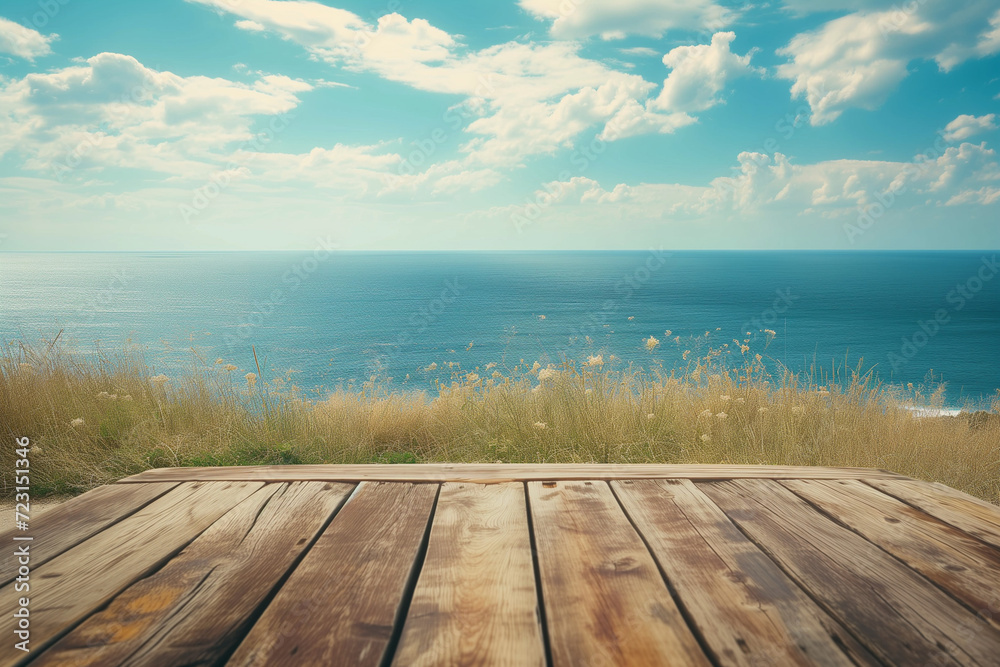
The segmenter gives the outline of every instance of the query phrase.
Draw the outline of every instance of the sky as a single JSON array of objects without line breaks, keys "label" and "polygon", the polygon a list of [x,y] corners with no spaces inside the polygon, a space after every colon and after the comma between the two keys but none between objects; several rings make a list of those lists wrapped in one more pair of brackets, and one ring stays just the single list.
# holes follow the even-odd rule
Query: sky
[{"label": "sky", "polygon": [[753,4],[712,0],[378,0],[99,0],[5,0],[0,7],[0,251],[297,250],[333,246],[346,250],[793,249],[979,249],[1000,247],[1000,0],[780,0]]}]

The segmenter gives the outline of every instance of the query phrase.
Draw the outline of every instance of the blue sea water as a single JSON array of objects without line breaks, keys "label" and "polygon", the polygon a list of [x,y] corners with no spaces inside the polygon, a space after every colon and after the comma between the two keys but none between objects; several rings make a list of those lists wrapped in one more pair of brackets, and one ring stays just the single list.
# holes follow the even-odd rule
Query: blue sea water
[{"label": "blue sea water", "polygon": [[[5,342],[50,340],[62,329],[60,340],[79,350],[120,349],[126,340],[143,345],[157,372],[178,373],[192,363],[191,347],[210,364],[217,358],[253,371],[252,345],[272,372],[295,369],[298,386],[324,388],[365,381],[374,371],[402,386],[433,391],[434,380],[493,362],[510,367],[523,360],[549,362],[601,353],[647,367],[685,365],[683,350],[702,351],[751,336],[751,354],[761,352],[771,367],[872,366],[884,382],[921,383],[929,373],[948,383],[947,402],[952,405],[989,398],[1000,386],[1000,284],[993,252],[729,252],[329,253],[321,252],[245,253],[0,253],[0,336]],[[643,343],[651,335],[661,343],[651,353]],[[763,329],[774,330],[775,338],[765,350]]]}]

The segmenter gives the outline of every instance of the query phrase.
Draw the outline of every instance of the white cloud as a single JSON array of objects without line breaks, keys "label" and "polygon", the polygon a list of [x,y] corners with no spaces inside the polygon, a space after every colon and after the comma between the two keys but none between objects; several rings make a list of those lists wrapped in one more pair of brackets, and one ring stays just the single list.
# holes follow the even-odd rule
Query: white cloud
[{"label": "white cloud", "polygon": [[638,46],[640,47],[619,48],[619,52],[626,55],[632,55],[648,57],[658,57],[660,52],[652,48]]},{"label": "white cloud", "polygon": [[691,114],[704,111],[723,102],[723,92],[730,81],[745,75],[760,74],[761,70],[750,66],[753,50],[742,56],[732,53],[730,46],[735,37],[733,32],[715,33],[710,44],[676,47],[663,56],[663,63],[671,69],[658,96],[641,104],[635,101],[625,104],[607,124],[601,136],[606,139],[620,138],[653,132],[668,133],[697,121]]},{"label": "white cloud", "polygon": [[579,55],[580,45],[571,41],[541,44],[510,42],[470,52],[458,39],[420,19],[409,20],[395,13],[380,17],[374,25],[347,11],[312,2],[278,2],[274,0],[247,0],[231,6],[227,0],[189,0],[252,20],[287,39],[299,43],[315,57],[335,66],[360,71],[371,71],[388,80],[399,82],[420,90],[463,96],[465,100],[459,107],[468,121],[465,130],[472,137],[463,145],[469,169],[518,167],[531,155],[550,154],[567,145],[590,127],[628,127],[630,132],[672,130],[691,121],[680,115],[653,110],[638,120],[630,117],[656,87],[639,76],[624,73]]},{"label": "white cloud", "polygon": [[792,81],[792,98],[805,97],[812,110],[811,124],[818,125],[831,122],[848,108],[877,109],[908,74],[907,65],[914,60],[934,60],[944,72],[969,59],[983,57],[1000,52],[1000,13],[994,0],[973,0],[962,4],[961,11],[956,11],[952,0],[924,0],[899,7],[884,8],[881,3],[865,3],[857,12],[829,21],[815,30],[798,34],[777,53],[789,57],[789,62],[778,67],[778,76]]},{"label": "white cloud", "polygon": [[12,55],[29,60],[52,53],[50,43],[58,38],[58,35],[43,35],[33,29],[23,26],[8,19],[0,17],[0,53]]},{"label": "white cloud", "polygon": [[990,114],[978,117],[971,115],[963,115],[957,117],[946,126],[943,135],[944,139],[950,143],[960,141],[971,137],[980,133],[997,129],[995,121],[995,114]]},{"label": "white cloud", "polygon": [[237,28],[253,32],[261,32],[266,31],[266,27],[252,20],[239,20],[234,24]]},{"label": "white cloud", "polygon": [[200,76],[185,77],[149,69],[130,56],[103,52],[80,64],[44,73],[34,73],[0,84],[0,125],[4,130],[0,145],[0,154],[16,149],[24,159],[24,169],[53,173],[109,167],[123,167],[155,171],[179,176],[203,173],[225,157],[225,151],[232,143],[251,140],[255,117],[283,115],[298,106],[298,94],[313,89],[309,83],[282,76],[264,75],[249,84]]},{"label": "white cloud", "polygon": [[[901,209],[939,205],[991,205],[1000,201],[1000,168],[994,151],[982,145],[966,144],[948,148],[937,158],[898,162],[859,160],[834,160],[797,166],[785,155],[744,152],[738,155],[734,175],[715,178],[706,187],[666,183],[618,184],[608,191],[592,179],[581,177],[546,184],[529,200],[544,201],[546,206],[590,205],[624,207],[625,214],[654,218],[703,218],[707,216],[732,215],[737,219],[761,213],[778,212],[791,216],[812,215],[821,218],[844,218],[851,221],[873,205],[889,201]],[[524,206],[494,208],[493,215],[521,212]]]},{"label": "white cloud", "polygon": [[519,5],[536,18],[552,22],[550,32],[552,36],[561,39],[578,39],[599,35],[604,39],[619,39],[631,34],[660,38],[669,30],[703,30],[716,31],[730,24],[733,18],[730,11],[710,0],[519,0]]}]

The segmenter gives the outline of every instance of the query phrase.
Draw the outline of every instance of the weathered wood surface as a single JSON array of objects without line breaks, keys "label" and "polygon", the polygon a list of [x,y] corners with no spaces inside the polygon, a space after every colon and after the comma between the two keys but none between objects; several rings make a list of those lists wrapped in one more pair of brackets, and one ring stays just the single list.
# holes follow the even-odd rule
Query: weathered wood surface
[{"label": "weathered wood surface", "polygon": [[678,609],[650,554],[605,482],[569,481],[563,482],[529,482],[528,487],[553,665],[569,666],[587,664],[612,665],[679,664],[709,666],[709,662]]},{"label": "weathered wood surface", "polygon": [[758,478],[773,479],[899,479],[899,474],[864,468],[837,468],[782,466],[727,465],[609,464],[408,464],[403,465],[368,464],[357,465],[242,466],[201,468],[165,468],[149,470],[124,479],[119,483],[135,483],[202,480],[221,481],[231,480],[272,482],[285,481],[354,481],[447,482],[499,483],[515,481],[645,479],[658,478],[718,479]]},{"label": "weathered wood surface", "polygon": [[276,595],[227,665],[379,665],[383,660],[397,624],[407,587],[413,577],[416,563],[438,489],[437,485],[393,483],[362,483],[341,510]]},{"label": "weathered wood surface", "polygon": [[[208,469],[153,471],[83,495],[30,522],[30,578],[17,571],[18,532],[3,532],[6,583],[0,590],[9,607],[0,616],[0,665],[140,665],[639,665],[997,665],[1000,652],[1000,508],[945,487],[872,470],[743,466],[461,465],[303,466]],[[20,596],[30,598],[30,652],[13,647]]]},{"label": "weathered wood surface", "polygon": [[[36,518],[32,516],[29,521],[30,529],[27,533],[14,529],[0,533],[0,545],[14,544],[14,536],[31,535],[31,567],[37,567],[143,507],[176,486],[180,482],[159,482],[134,486],[116,485],[101,486],[90,492],[63,502]],[[13,581],[16,569],[13,556],[13,549],[3,549],[3,566],[0,570],[0,587]]]},{"label": "weathered wood surface", "polygon": [[953,489],[944,485],[914,480],[890,480],[866,478],[865,481],[887,494],[891,495],[995,547],[1000,548],[1000,507],[996,506]]},{"label": "weathered wood surface", "polygon": [[473,665],[544,665],[545,661],[524,489],[521,483],[482,485],[463,483],[445,483],[441,489],[427,552],[393,663],[400,666]]},{"label": "weathered wood surface", "polygon": [[72,665],[101,667],[115,665],[142,666],[212,664],[230,651],[248,628],[253,613],[313,541],[353,487],[346,484],[315,482],[268,485],[232,509],[161,569],[123,592],[104,610],[90,617],[32,664],[42,666]]},{"label": "weathered wood surface", "polygon": [[1000,551],[918,510],[855,480],[831,481],[809,480],[793,480],[782,483],[841,523],[851,528],[873,544],[877,545],[958,598],[985,619],[1000,627],[1000,616],[989,613],[991,608],[1000,609]]},{"label": "weathered wood surface", "polygon": [[702,484],[701,488],[722,508],[726,515],[806,589],[875,654],[883,660],[896,665],[935,664],[991,665],[1000,653],[1000,633],[995,628],[889,554],[848,529],[830,521],[776,480],[736,480]]},{"label": "weathered wood surface", "polygon": [[[146,507],[32,571],[30,596],[31,628],[31,646],[38,651],[109,601],[122,590],[166,561],[233,507],[263,486],[257,482],[232,482],[212,483],[196,482],[182,484]],[[0,636],[14,637],[15,623],[11,613],[0,614]],[[2,653],[1,666],[21,663],[25,656],[8,650]],[[0,600],[17,599],[12,583],[0,589]]]},{"label": "weathered wood surface", "polygon": [[719,665],[832,665],[879,664],[849,635],[844,627],[820,608],[773,561],[739,531],[719,508],[689,480],[667,480],[612,482],[612,487],[653,553]]}]

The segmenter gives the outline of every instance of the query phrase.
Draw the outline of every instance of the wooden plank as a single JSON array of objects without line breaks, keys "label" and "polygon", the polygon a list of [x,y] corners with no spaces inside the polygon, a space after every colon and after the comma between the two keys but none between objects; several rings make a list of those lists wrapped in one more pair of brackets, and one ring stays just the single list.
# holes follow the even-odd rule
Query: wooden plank
[{"label": "wooden plank", "polygon": [[401,666],[466,665],[545,665],[545,653],[540,625],[524,487],[521,483],[486,485],[447,482],[441,488],[430,536],[428,548],[393,663]]},{"label": "wooden plank", "polygon": [[554,665],[706,665],[710,664],[676,606],[652,556],[622,510],[606,482],[529,482],[529,494],[552,661]]},{"label": "wooden plank", "polygon": [[835,519],[895,556],[964,602],[983,617],[1000,627],[1000,551],[929,515],[856,480],[784,481],[785,486],[812,503]]},{"label": "wooden plank", "polygon": [[831,665],[880,664],[837,622],[821,609],[762,552],[731,523],[722,510],[688,480],[612,481],[611,486],[658,561],[716,662],[721,665]]},{"label": "wooden plank", "polygon": [[[138,579],[148,574],[202,532],[222,515],[263,486],[260,482],[184,483],[146,507],[31,571],[29,598],[30,602],[31,657]],[[0,666],[20,664],[28,658],[20,651],[6,651],[0,655]],[[14,637],[15,620],[11,614],[0,614],[0,636]],[[0,590],[0,599],[13,600],[18,598],[11,584]]]},{"label": "wooden plank", "polygon": [[945,485],[915,480],[888,480],[872,478],[864,478],[866,483],[915,507],[995,547],[1000,548],[1000,507],[963,493]]},{"label": "wooden plank", "polygon": [[[179,482],[156,482],[147,484],[102,486],[64,502],[38,516],[32,511],[27,532],[12,530],[0,533],[0,544],[7,545],[14,544],[14,536],[31,535],[31,567],[36,568],[109,526],[140,509],[176,486]],[[4,549],[0,571],[0,588],[14,580],[17,564],[12,549]]]},{"label": "wooden plank", "polygon": [[161,481],[232,480],[277,482],[284,481],[343,481],[348,482],[371,481],[500,483],[515,481],[641,479],[660,478],[719,479],[754,478],[795,479],[907,479],[890,472],[863,468],[835,468],[788,466],[693,465],[652,464],[404,464],[244,466],[197,468],[165,468],[148,470],[119,481],[125,483]]},{"label": "wooden plank", "polygon": [[227,664],[232,665],[380,665],[390,644],[406,590],[415,574],[414,569],[439,487],[431,484],[362,483],[309,551],[264,612]]},{"label": "wooden plank", "polygon": [[230,651],[248,628],[253,613],[312,542],[352,489],[352,485],[317,482],[268,485],[236,506],[152,576],[141,580],[116,597],[106,609],[92,616],[31,663],[40,667],[127,665],[138,666],[213,664]]},{"label": "wooden plank", "polygon": [[699,484],[733,521],[878,657],[891,664],[941,664],[992,665],[1000,653],[1000,632],[892,556],[850,530],[831,521],[778,482],[770,480],[737,480]]}]

